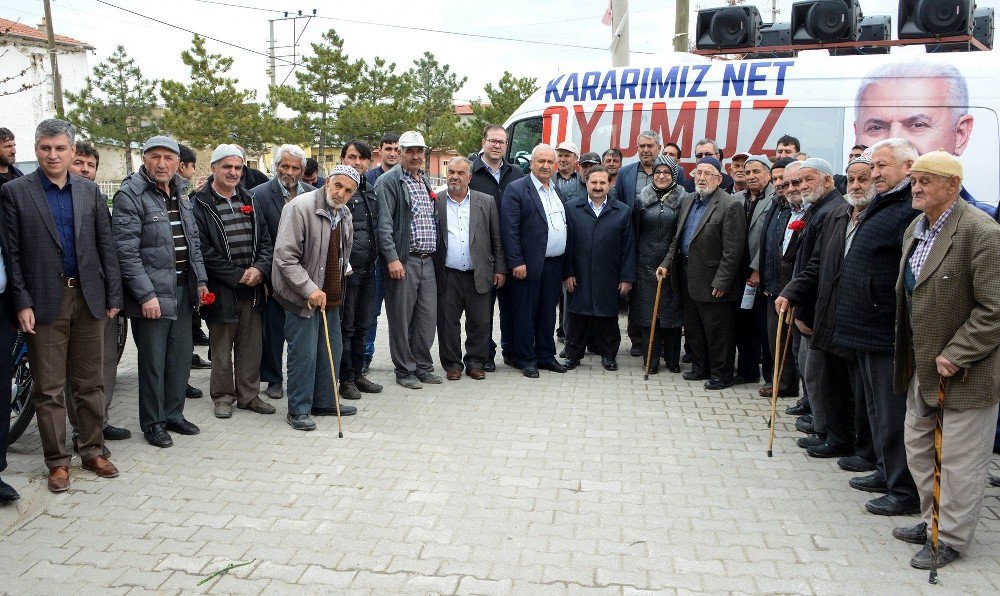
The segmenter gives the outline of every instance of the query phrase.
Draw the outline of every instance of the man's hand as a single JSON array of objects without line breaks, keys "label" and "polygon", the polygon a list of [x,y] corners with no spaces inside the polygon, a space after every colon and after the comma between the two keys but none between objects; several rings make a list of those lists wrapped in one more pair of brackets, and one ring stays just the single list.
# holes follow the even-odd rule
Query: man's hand
[{"label": "man's hand", "polygon": [[779,318],[790,308],[790,303],[788,299],[784,297],[780,296],[775,300],[775,306],[776,314],[779,315]]},{"label": "man's hand", "polygon": [[495,288],[499,289],[504,285],[506,278],[506,274],[493,274],[493,283]]},{"label": "man's hand", "polygon": [[325,309],[326,302],[327,296],[322,290],[316,289],[308,298],[308,304],[313,307],[317,307],[321,309]]},{"label": "man's hand", "polygon": [[205,295],[209,293],[207,286],[202,285],[198,287],[199,306],[204,305],[204,299]]},{"label": "man's hand", "polygon": [[573,292],[577,286],[577,282],[575,277],[569,277],[564,280],[564,286],[568,292]]},{"label": "man's hand", "polygon": [[239,282],[249,287],[257,286],[263,279],[263,273],[254,267],[249,267],[244,273]]},{"label": "man's hand", "polygon": [[632,287],[632,283],[628,282],[620,282],[618,288],[620,295],[625,296],[631,291]]},{"label": "man's hand", "polygon": [[665,279],[669,273],[667,268],[661,266],[656,269],[656,276],[658,280]]},{"label": "man's hand", "polygon": [[959,372],[961,368],[951,362],[941,354],[935,360],[936,367],[939,374],[944,377],[948,378],[953,376]]},{"label": "man's hand", "polygon": [[526,278],[527,272],[526,265],[519,265],[521,266],[514,267],[512,271],[513,275],[516,279],[522,280]]},{"label": "man's hand", "polygon": [[720,290],[713,288],[711,293],[712,297],[717,298],[721,298],[728,294],[727,293],[726,291]]},{"label": "man's hand", "polygon": [[399,280],[405,278],[405,271],[401,261],[397,259],[387,264],[388,271],[390,278]]},{"label": "man's hand", "polygon": [[804,335],[812,335],[813,330],[800,320],[795,318],[795,324],[799,331]]},{"label": "man's hand", "polygon": [[150,319],[159,319],[161,316],[161,310],[158,298],[154,297],[141,305],[142,317]]},{"label": "man's hand", "polygon": [[108,319],[113,319],[120,311],[121,310],[117,308],[114,308],[106,310],[106,315]]},{"label": "man's hand", "polygon": [[19,331],[23,333],[35,334],[34,328],[35,324],[35,319],[33,309],[31,307],[22,309],[17,313],[18,325]]},{"label": "man's hand", "polygon": [[198,178],[195,183],[194,188],[195,192],[200,192],[203,187],[207,181],[207,177],[203,175]]},{"label": "man's hand", "polygon": [[747,281],[747,285],[755,288],[759,286],[760,280],[760,275],[758,271],[754,270]]}]

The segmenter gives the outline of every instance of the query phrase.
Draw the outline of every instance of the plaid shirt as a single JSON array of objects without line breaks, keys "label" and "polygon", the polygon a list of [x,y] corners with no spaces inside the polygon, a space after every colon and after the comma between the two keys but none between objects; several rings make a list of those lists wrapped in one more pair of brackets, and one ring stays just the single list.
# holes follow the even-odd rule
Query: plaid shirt
[{"label": "plaid shirt", "polygon": [[430,253],[436,251],[437,226],[434,214],[434,203],[430,197],[421,172],[414,176],[404,169],[403,178],[411,198],[412,217],[411,222],[411,238],[410,251],[418,253]]},{"label": "plaid shirt", "polygon": [[928,221],[926,215],[920,218],[913,232],[914,238],[917,242],[909,259],[909,264],[915,279],[919,278],[921,269],[929,255],[936,239],[948,218],[954,210],[957,202],[956,200],[938,219],[932,227],[928,228]]}]

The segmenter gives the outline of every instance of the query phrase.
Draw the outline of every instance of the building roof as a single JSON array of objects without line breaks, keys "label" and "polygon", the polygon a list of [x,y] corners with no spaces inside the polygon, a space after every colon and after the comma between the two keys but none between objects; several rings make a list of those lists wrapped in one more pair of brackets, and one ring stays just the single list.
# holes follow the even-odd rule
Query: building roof
[{"label": "building roof", "polygon": [[[0,38],[16,38],[36,42],[47,43],[47,35],[43,30],[17,22],[6,19],[0,18]],[[58,35],[54,36],[57,45],[74,47],[83,50],[91,50],[96,49],[92,45],[66,36]]]}]

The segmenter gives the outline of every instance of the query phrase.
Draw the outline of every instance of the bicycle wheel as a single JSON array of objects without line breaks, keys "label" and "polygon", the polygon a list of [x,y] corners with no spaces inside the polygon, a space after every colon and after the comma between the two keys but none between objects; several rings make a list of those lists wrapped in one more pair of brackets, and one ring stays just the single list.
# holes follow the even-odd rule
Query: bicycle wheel
[{"label": "bicycle wheel", "polygon": [[23,338],[19,336],[15,345],[15,371],[12,381],[12,396],[10,428],[8,439],[8,446],[16,441],[27,428],[35,416],[35,408],[31,396],[33,381],[28,363],[27,352]]}]

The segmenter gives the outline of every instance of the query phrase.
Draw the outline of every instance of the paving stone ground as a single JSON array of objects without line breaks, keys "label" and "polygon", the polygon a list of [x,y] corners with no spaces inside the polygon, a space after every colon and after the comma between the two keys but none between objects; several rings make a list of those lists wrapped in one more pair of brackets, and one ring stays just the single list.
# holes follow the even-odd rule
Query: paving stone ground
[{"label": "paving stone ground", "polygon": [[[593,356],[565,376],[544,371],[534,381],[503,365],[484,382],[468,379],[408,392],[392,383],[383,322],[372,378],[386,385],[386,392],[357,401],[359,415],[345,419],[345,439],[338,439],[335,418],[319,418],[317,432],[295,432],[284,422],[285,404],[277,401],[278,415],[262,416],[238,410],[230,421],[213,418],[210,399],[188,400],[185,415],[203,429],[199,437],[174,436],[175,447],[163,450],[146,445],[137,429],[135,354],[131,342],[122,362],[112,420],[133,430],[133,440],[108,444],[122,476],[101,481],[72,462],[72,489],[58,496],[47,493],[38,432],[33,427],[12,447],[6,479],[23,494],[16,507],[0,508],[0,594],[133,593],[554,594],[737,593],[810,594],[995,594],[1000,588],[1000,489],[991,488],[970,555],[942,570],[938,587],[907,564],[916,547],[892,539],[893,526],[916,523],[916,518],[881,518],[864,513],[865,494],[852,490],[833,460],[813,460],[796,447],[792,417],[780,415],[774,457],[766,458],[768,401],[756,396],[756,385],[712,393],[667,371],[644,381],[639,359],[622,354],[618,373],[605,372]],[[199,586],[201,579],[229,564],[254,561]],[[195,371],[191,382],[208,392],[208,371]]]}]

